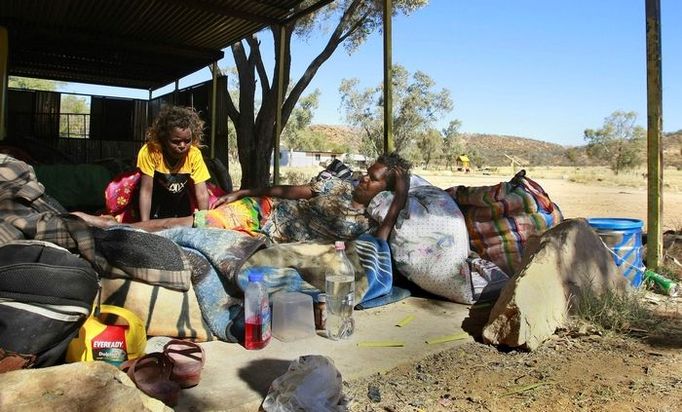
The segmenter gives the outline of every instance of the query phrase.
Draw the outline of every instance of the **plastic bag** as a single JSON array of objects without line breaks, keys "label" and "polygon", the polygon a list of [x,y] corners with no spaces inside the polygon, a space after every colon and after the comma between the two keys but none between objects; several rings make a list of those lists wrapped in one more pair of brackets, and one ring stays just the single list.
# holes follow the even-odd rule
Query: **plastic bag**
[{"label": "plastic bag", "polygon": [[274,380],[262,405],[263,410],[267,412],[315,411],[324,412],[335,412],[348,411],[347,402],[342,393],[342,377],[330,358],[319,355],[308,355],[300,357],[289,365],[287,372]]}]

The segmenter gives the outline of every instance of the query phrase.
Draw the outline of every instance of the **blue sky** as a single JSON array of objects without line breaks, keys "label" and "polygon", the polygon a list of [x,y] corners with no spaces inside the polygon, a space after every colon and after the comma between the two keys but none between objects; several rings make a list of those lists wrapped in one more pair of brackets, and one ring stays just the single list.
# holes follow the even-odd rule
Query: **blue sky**
[{"label": "blue sky", "polygon": [[[583,145],[583,129],[601,127],[604,118],[616,110],[636,111],[640,125],[646,126],[646,58],[644,0],[577,0],[551,1],[529,0],[431,0],[429,5],[408,17],[400,16],[393,20],[393,62],[404,66],[411,72],[421,70],[433,78],[437,89],[448,88],[454,103],[454,110],[439,121],[437,127],[445,127],[450,120],[460,119],[463,132],[515,135],[567,145]],[[357,52],[350,56],[340,49],[321,68],[308,90],[321,89],[320,104],[313,123],[343,124],[338,87],[343,78],[359,78],[363,87],[376,86],[382,79],[382,37],[376,32]],[[682,25],[682,2],[678,0],[661,0],[662,16],[663,94],[663,127],[666,132],[682,129]],[[319,36],[308,42],[298,42],[293,45],[292,78],[298,78],[309,62],[322,49],[324,37]],[[71,84],[66,91],[147,98],[147,91],[122,90]],[[204,70],[180,81],[181,88],[209,78],[208,70]],[[263,54],[272,57],[271,39],[268,32],[262,35]],[[228,49],[225,59],[219,63],[221,67],[232,65]],[[159,93],[171,90],[169,86]]]}]

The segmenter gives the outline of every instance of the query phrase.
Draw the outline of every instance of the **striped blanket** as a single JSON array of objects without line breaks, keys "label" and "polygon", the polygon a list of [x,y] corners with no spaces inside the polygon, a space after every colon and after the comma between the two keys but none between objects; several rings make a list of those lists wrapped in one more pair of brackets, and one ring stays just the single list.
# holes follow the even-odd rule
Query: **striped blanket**
[{"label": "striped blanket", "polygon": [[529,236],[542,234],[546,230],[560,223],[563,219],[562,213],[557,205],[550,200],[549,196],[539,184],[527,177],[525,170],[521,170],[508,182],[502,182],[493,186],[468,187],[462,186],[454,187],[447,190],[457,203],[464,214],[470,241],[470,248],[485,259],[493,262],[511,277],[520,270],[525,246]]}]

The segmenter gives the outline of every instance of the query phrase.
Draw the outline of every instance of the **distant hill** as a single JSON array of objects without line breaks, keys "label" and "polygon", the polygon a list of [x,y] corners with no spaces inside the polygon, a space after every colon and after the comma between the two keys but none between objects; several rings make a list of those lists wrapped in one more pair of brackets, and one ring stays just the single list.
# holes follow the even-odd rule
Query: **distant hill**
[{"label": "distant hill", "polygon": [[672,166],[682,170],[682,130],[678,130],[678,131],[666,134],[662,142],[664,161],[666,166]]},{"label": "distant hill", "polygon": [[347,144],[357,153],[361,142],[361,138],[358,131],[349,126],[341,125],[337,125],[315,124],[317,125],[312,125],[308,128],[311,132],[324,135],[326,139],[332,143],[339,145]]},{"label": "distant hill", "polygon": [[[463,137],[464,144],[468,152],[474,153],[483,160],[483,163],[488,166],[508,165],[511,161],[505,155],[512,157],[519,160],[528,165],[555,165],[572,163],[566,155],[567,148],[561,145],[537,140],[514,136],[482,134],[464,134]],[[582,161],[582,154],[579,156]]]},{"label": "distant hill", "polygon": [[[479,166],[500,166],[507,165],[511,162],[505,155],[511,156],[529,165],[557,166],[562,165],[596,165],[597,163],[586,155],[585,146],[569,147],[553,143],[516,136],[467,133],[461,136],[466,152],[481,163]],[[309,130],[322,134],[332,142],[349,144],[356,152],[361,140],[360,133],[349,126],[337,125],[311,125]],[[673,166],[682,169],[682,130],[676,132],[666,133],[663,138],[664,159],[666,166]]]}]

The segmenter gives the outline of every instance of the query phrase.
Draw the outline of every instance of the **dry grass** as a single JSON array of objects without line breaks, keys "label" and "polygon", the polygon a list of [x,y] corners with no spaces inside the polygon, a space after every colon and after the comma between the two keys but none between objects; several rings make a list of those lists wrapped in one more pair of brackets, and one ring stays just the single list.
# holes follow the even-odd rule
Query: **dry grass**
[{"label": "dry grass", "polygon": [[576,308],[576,315],[582,319],[591,323],[603,331],[608,331],[616,333],[628,333],[632,328],[641,329],[648,328],[648,323],[651,318],[651,314],[642,303],[642,292],[637,292],[621,294],[608,290],[601,295],[596,294],[591,288],[582,288],[580,292],[579,302]]}]

